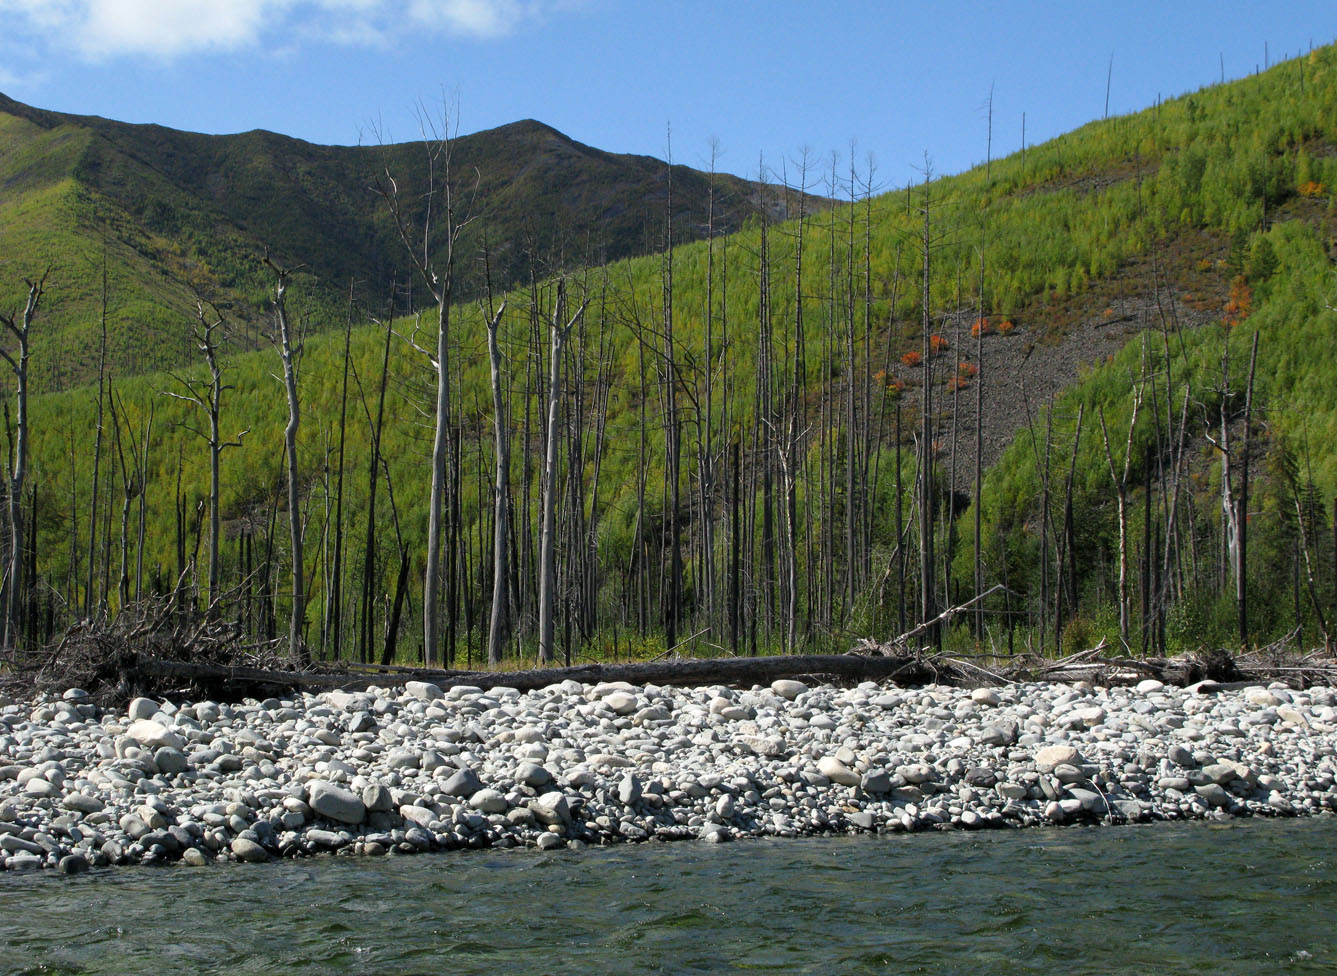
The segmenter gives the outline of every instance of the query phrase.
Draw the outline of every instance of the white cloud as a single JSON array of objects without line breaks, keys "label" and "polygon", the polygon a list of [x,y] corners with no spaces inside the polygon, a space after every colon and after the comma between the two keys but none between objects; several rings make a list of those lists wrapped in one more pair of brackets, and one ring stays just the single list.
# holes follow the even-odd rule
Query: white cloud
[{"label": "white cloud", "polygon": [[527,23],[540,22],[550,13],[580,5],[583,0],[0,0],[0,20],[54,48],[72,50],[88,61],[119,57],[146,57],[168,60],[193,52],[238,50],[257,47],[276,34],[352,46],[383,45],[406,23],[441,35],[486,39],[504,37]]},{"label": "white cloud", "polygon": [[280,5],[268,0],[88,0],[76,26],[76,43],[83,53],[94,59],[117,54],[145,54],[171,57],[198,50],[229,50],[255,44],[266,21]]},{"label": "white cloud", "polygon": [[21,20],[38,31],[47,31],[57,29],[68,24],[76,7],[80,5],[77,0],[0,0],[0,11],[17,15]]},{"label": "white cloud", "polygon": [[518,22],[528,17],[528,5],[515,0],[410,0],[409,13],[414,21],[428,27],[443,27],[451,32],[482,37],[496,37],[509,33]]}]

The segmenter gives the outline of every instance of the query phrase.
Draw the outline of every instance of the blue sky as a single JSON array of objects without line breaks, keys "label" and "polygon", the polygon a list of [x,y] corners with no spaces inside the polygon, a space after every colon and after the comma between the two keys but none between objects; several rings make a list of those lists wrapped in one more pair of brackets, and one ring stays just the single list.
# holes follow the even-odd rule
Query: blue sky
[{"label": "blue sky", "polygon": [[1110,115],[1131,111],[1219,80],[1234,77],[1337,38],[1337,6],[1324,2],[939,3],[643,0],[0,0],[0,91],[38,107],[207,132],[271,129],[322,144],[416,139],[418,105],[436,114],[444,100],[456,106],[459,131],[468,132],[534,117],[600,149],[664,156],[670,145],[675,161],[706,167],[716,139],[721,169],[754,176],[760,157],[791,172],[803,148],[828,169],[832,151],[847,159],[852,140],[861,167],[871,153],[884,186],[915,178],[927,152],[937,172],[956,172],[985,157],[985,102],[993,86],[995,156],[1019,148],[1023,111],[1030,144],[1102,116],[1111,55]]}]

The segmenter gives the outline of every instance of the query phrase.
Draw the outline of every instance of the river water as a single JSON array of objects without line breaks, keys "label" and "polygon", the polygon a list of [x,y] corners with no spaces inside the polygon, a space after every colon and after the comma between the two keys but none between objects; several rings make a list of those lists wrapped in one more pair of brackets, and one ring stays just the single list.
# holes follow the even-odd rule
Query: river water
[{"label": "river water", "polygon": [[0,972],[34,974],[99,973],[441,973],[445,974],[632,973],[1065,973],[1330,973],[1337,969],[1337,819],[1325,819],[752,841],[720,845],[686,842],[542,854],[532,851],[459,852],[411,857],[310,859],[255,866],[121,868],[79,876],[0,875]]}]

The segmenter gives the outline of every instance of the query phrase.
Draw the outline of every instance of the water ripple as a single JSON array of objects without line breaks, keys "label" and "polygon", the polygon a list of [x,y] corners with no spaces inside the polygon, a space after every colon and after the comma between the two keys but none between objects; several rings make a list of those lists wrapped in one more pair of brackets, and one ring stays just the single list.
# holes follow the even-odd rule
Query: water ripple
[{"label": "water ripple", "polygon": [[378,859],[335,858],[264,865],[114,870],[76,877],[0,876],[0,972],[17,974],[250,973],[745,973],[1216,973],[1248,970],[1327,974],[1337,968],[1337,840],[1330,819],[1172,826],[749,842],[727,845],[639,845],[561,854],[505,851]]}]

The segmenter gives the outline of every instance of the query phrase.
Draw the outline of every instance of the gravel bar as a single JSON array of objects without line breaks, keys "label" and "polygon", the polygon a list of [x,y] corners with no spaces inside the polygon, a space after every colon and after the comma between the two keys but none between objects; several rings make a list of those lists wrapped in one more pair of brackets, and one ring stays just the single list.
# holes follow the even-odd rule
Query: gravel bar
[{"label": "gravel bar", "polygon": [[681,839],[720,842],[737,838],[1320,814],[1337,809],[1337,694],[1329,687],[1166,685],[1151,679],[1132,687],[1029,683],[969,690],[945,686],[906,688],[871,681],[849,688],[782,680],[750,690],[564,683],[525,693],[511,688],[440,687],[427,683],[230,704],[132,700],[125,712],[101,710],[78,688],[56,699],[0,703],[0,862],[6,870],[76,872],[109,865],[176,863],[193,866],[309,855],[380,855],[484,847],[580,848],[592,844]]}]

